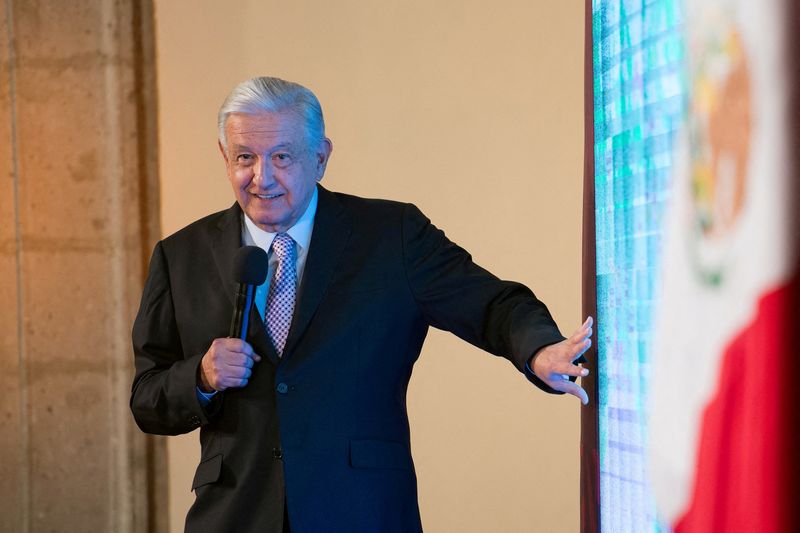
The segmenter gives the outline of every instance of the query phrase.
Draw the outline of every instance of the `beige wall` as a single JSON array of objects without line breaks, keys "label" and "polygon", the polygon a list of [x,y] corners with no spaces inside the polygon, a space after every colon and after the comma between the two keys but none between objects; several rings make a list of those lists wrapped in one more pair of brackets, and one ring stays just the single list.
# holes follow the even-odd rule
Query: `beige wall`
[{"label": "beige wall", "polygon": [[144,283],[145,250],[151,250],[158,220],[156,191],[153,26],[149,0],[99,0],[35,2],[0,0],[0,392],[0,532],[54,531],[136,533],[163,531],[167,520],[151,520],[166,513],[157,504],[167,492],[148,481],[166,447],[141,433],[134,423],[128,404],[133,370],[130,331]]},{"label": "beige wall", "polygon": [[[215,113],[232,85],[253,75],[272,74],[302,83],[313,89],[322,102],[335,150],[323,184],[334,190],[414,202],[453,239],[472,252],[476,260],[500,276],[525,282],[547,303],[566,334],[580,324],[580,220],[582,157],[582,93],[583,1],[507,0],[260,1],[163,0],[156,2],[160,121],[162,227],[165,235],[210,212],[227,207],[233,199],[216,146]],[[531,386],[506,361],[487,355],[447,334],[433,330],[417,367],[409,391],[413,450],[417,467],[422,517],[427,531],[574,532],[579,525],[579,402],[573,398],[547,396]],[[170,439],[169,468],[173,532],[181,529],[185,509],[191,504],[190,481],[199,454],[196,434]]]}]

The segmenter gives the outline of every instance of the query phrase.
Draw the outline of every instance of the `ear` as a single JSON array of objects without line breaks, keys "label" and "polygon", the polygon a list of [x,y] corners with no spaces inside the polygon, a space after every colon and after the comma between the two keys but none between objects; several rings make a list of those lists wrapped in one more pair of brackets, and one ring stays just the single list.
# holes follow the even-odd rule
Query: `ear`
[{"label": "ear", "polygon": [[320,144],[315,154],[317,167],[317,176],[316,180],[319,182],[323,178],[333,147],[331,140],[326,137]]},{"label": "ear", "polygon": [[218,139],[218,147],[223,158],[225,163],[226,169],[229,169],[230,165],[229,162],[228,155],[220,141]]}]

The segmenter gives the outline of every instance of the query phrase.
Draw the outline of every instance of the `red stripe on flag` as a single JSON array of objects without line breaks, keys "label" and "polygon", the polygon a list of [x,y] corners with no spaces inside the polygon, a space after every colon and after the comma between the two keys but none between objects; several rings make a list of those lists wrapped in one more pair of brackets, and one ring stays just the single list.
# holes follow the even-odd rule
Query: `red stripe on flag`
[{"label": "red stripe on flag", "polygon": [[725,348],[716,394],[704,411],[700,433],[692,500],[688,510],[674,526],[675,533],[739,532],[780,533],[789,531],[787,508],[783,509],[786,484],[785,473],[789,466],[788,450],[784,446],[789,429],[783,406],[786,366],[788,347],[788,316],[791,292],[788,285],[763,296],[759,302],[756,318]]}]

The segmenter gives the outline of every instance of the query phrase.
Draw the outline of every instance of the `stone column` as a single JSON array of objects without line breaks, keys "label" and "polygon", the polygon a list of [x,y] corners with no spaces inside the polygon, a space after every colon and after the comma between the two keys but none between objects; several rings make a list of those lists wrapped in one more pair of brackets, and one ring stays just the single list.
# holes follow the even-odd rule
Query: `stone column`
[{"label": "stone column", "polygon": [[0,531],[142,532],[166,530],[164,442],[141,434],[133,422],[128,406],[132,369],[130,330],[141,292],[149,252],[159,233],[156,164],[156,124],[152,0],[4,0],[0,5],[0,403]]}]

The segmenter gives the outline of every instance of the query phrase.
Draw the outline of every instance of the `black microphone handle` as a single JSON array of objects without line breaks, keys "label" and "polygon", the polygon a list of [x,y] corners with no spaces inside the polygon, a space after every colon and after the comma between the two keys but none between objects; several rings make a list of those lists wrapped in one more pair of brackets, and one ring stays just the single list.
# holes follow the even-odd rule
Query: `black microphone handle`
[{"label": "black microphone handle", "polygon": [[239,338],[245,341],[249,324],[250,311],[253,303],[255,291],[255,285],[249,284],[246,287],[246,292],[245,303],[243,309]]},{"label": "black microphone handle", "polygon": [[252,304],[255,291],[255,286],[250,284],[238,283],[234,301],[234,308],[229,333],[229,338],[237,338],[245,340],[249,322],[249,315]]},{"label": "black microphone handle", "polygon": [[234,338],[240,338],[245,305],[247,297],[247,285],[243,283],[238,283],[234,299],[234,307],[229,332],[229,337]]}]

